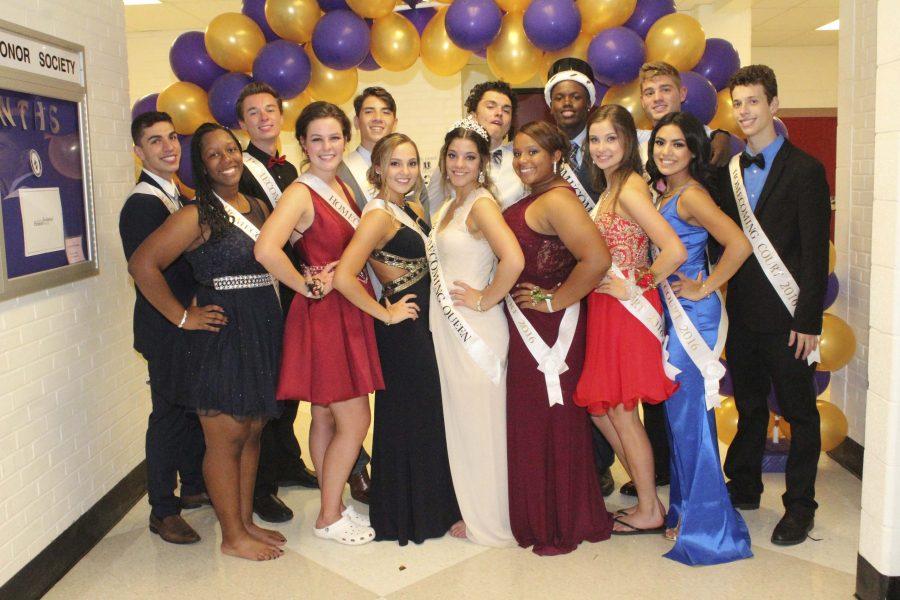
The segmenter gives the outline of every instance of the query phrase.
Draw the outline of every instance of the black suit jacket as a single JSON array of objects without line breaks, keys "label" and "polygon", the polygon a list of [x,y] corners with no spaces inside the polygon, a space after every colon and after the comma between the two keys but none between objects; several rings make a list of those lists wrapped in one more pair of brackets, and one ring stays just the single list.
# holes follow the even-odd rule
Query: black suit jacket
[{"label": "black suit jacket", "polygon": [[[289,162],[268,166],[269,155],[264,151],[249,143],[246,151],[265,166],[282,192],[299,177],[296,167]],[[239,186],[239,191],[246,196],[250,196],[260,199],[272,213],[273,207],[262,186],[249,170],[245,167]],[[295,294],[294,290],[279,282],[279,294],[283,312],[286,316]],[[300,265],[292,246],[289,242],[283,249],[295,267],[299,270]]]},{"label": "black suit jacket", "polygon": [[[132,194],[127,199],[120,213],[119,229],[126,260],[130,258],[139,245],[171,215],[158,197],[148,194]],[[134,349],[141,353],[147,360],[152,360],[161,350],[168,351],[174,347],[173,336],[179,336],[183,333],[151,305],[136,287],[136,296],[133,321]],[[191,267],[182,255],[162,273],[176,298],[187,307],[194,294],[195,283]],[[160,188],[156,181],[143,171],[138,181]]]},{"label": "black suit jacket", "polygon": [[599,197],[599,192],[595,187],[591,176],[591,172],[589,164],[591,160],[588,150],[588,141],[586,137],[581,152],[582,158],[579,165],[574,165],[575,173],[580,183],[591,198],[596,202]]},{"label": "black suit jacket", "polygon": [[[783,333],[791,330],[806,334],[821,334],[824,296],[827,284],[831,209],[828,185],[822,163],[785,140],[772,164],[754,213],[760,225],[801,290],[793,319],[768,280],[755,256],[751,255],[729,282],[726,302],[729,319],[753,331],[763,333]],[[740,221],[727,167],[717,172],[717,199],[722,210],[740,226]]]}]

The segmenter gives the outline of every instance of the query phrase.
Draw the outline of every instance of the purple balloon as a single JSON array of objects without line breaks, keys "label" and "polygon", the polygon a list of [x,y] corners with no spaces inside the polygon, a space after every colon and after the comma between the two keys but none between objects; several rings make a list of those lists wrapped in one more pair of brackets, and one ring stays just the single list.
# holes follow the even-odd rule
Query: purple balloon
[{"label": "purple balloon", "polygon": [[785,139],[789,139],[789,135],[788,130],[784,122],[778,117],[774,117],[774,126],[776,133],[784,137]]},{"label": "purple balloon", "polygon": [[208,102],[211,113],[220,124],[229,128],[237,128],[239,125],[236,113],[236,100],[245,86],[252,82],[251,78],[243,73],[230,72],[220,76],[210,88],[208,96]]},{"label": "purple balloon", "polygon": [[458,46],[467,50],[476,51],[483,49],[491,43],[501,28],[502,12],[492,0],[456,0],[447,10],[445,18],[445,25],[448,36]]},{"label": "purple balloon", "polygon": [[306,89],[310,79],[311,65],[308,57],[300,45],[286,40],[276,40],[265,45],[259,52],[253,63],[253,79],[271,85],[282,98],[293,98]]},{"label": "purple balloon", "polygon": [[705,77],[692,71],[681,71],[682,86],[687,89],[686,99],[681,105],[681,110],[689,113],[705,124],[712,120],[715,115],[717,107],[717,96],[715,88]]},{"label": "purple balloon", "polygon": [[595,96],[596,99],[595,106],[600,106],[603,98],[608,91],[610,87],[603,84],[598,81],[594,80]]},{"label": "purple balloon", "polygon": [[186,185],[191,188],[195,188],[195,181],[191,161],[190,149],[193,135],[180,135],[178,136],[181,149],[181,153],[178,171],[177,172],[179,179]]},{"label": "purple balloon", "polygon": [[[831,374],[829,371],[819,371],[817,370],[814,375],[814,382],[816,397],[820,396],[827,388],[830,382]],[[782,413],[774,387],[772,387],[767,398],[767,404],[770,411],[780,416],[782,415]]]},{"label": "purple balloon", "polygon": [[699,62],[692,70],[702,75],[710,81],[719,92],[726,87],[730,78],[740,67],[740,59],[738,53],[729,41],[719,38],[709,38],[706,42],[705,50]]},{"label": "purple balloon", "polygon": [[645,38],[649,30],[658,19],[666,15],[671,14],[676,12],[674,0],[638,0],[632,15],[624,25],[634,31],[643,38]]},{"label": "purple balloon", "polygon": [[424,7],[411,10],[399,11],[400,14],[412,22],[421,36],[428,23],[436,13],[435,9],[431,7]]},{"label": "purple balloon", "polygon": [[346,4],[346,0],[319,0],[318,4],[323,11],[328,12],[335,10],[350,10],[348,5]]},{"label": "purple balloon", "polygon": [[719,394],[725,396],[733,396],[734,393],[732,377],[727,362],[724,360],[720,359],[720,363],[725,367],[726,371],[720,381]]},{"label": "purple balloon", "polygon": [[140,114],[157,110],[157,101],[159,94],[157,93],[152,93],[139,98],[132,106],[131,115],[133,121]]},{"label": "purple balloon", "polygon": [[645,58],[646,49],[643,40],[633,31],[624,27],[616,27],[601,31],[591,40],[587,53],[588,62],[592,68],[596,79],[606,85],[613,85],[625,83],[634,80],[638,75]]},{"label": "purple balloon", "polygon": [[836,274],[832,273],[828,276],[826,291],[824,297],[823,308],[828,309],[836,300],[839,293],[839,282]]},{"label": "purple balloon", "polygon": [[171,46],[169,54],[170,65],[173,72],[180,80],[196,84],[207,91],[215,80],[228,72],[214,62],[206,50],[203,33],[198,31],[190,31],[179,35]]},{"label": "purple balloon", "polygon": [[524,32],[533,45],[545,51],[555,51],[566,47],[573,43],[577,37],[581,28],[581,15],[573,0],[533,0],[524,14]]},{"label": "purple balloon", "polygon": [[359,64],[357,68],[364,71],[374,71],[380,69],[381,67],[374,58],[370,51],[366,58],[363,62]]},{"label": "purple balloon", "polygon": [[334,10],[323,15],[315,26],[312,37],[312,44],[315,55],[324,65],[337,70],[346,70],[357,66],[364,61],[369,52],[370,40],[369,27],[363,19],[349,10]]},{"label": "purple balloon", "polygon": [[279,36],[272,30],[265,17],[265,6],[266,0],[244,0],[241,11],[244,15],[250,17],[259,26],[263,33],[267,42],[273,41],[279,39]]}]

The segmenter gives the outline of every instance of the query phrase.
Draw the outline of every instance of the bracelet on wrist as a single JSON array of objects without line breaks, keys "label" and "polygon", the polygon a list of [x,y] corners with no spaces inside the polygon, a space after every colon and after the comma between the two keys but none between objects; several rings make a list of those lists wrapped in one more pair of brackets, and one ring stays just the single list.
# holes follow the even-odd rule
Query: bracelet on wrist
[{"label": "bracelet on wrist", "polygon": [[552,303],[553,295],[551,294],[546,297],[545,300],[548,309],[548,313],[553,313],[554,311]]},{"label": "bracelet on wrist", "polygon": [[184,311],[181,319],[177,326],[179,329],[183,329],[188,317],[188,311],[186,308]]},{"label": "bracelet on wrist", "polygon": [[484,309],[482,305],[483,295],[484,294],[480,294],[476,302],[475,310],[478,312],[484,312]]}]

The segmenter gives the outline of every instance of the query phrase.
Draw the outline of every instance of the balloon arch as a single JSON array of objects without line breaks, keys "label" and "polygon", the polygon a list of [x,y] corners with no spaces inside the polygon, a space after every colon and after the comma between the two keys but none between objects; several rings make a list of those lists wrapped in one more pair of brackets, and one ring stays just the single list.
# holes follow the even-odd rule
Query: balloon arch
[{"label": "balloon arch", "polygon": [[[420,58],[426,69],[444,77],[461,72],[474,54],[484,57],[493,75],[515,85],[545,74],[555,59],[571,56],[586,60],[595,71],[598,104],[620,104],[630,111],[640,129],[650,125],[640,105],[639,68],[646,61],[666,61],[678,69],[688,93],[683,108],[711,127],[731,132],[739,151],[741,132],[733,117],[727,81],[740,66],[740,57],[730,41],[707,37],[698,20],[677,11],[673,0],[442,0],[438,2],[370,0],[243,0],[241,13],[227,12],[214,17],[204,32],[192,31],[178,35],[169,52],[170,67],[179,80],[158,93],[144,96],[133,105],[132,116],[155,108],[171,114],[182,144],[181,181],[193,188],[188,149],[191,135],[201,123],[214,121],[231,128],[238,127],[234,106],[241,89],[253,80],[268,83],[284,98],[285,131],[292,131],[299,112],[314,99],[343,104],[358,92],[358,70],[406,71]],[[826,314],[821,341],[823,361],[818,368],[826,375],[848,364],[856,348],[851,328],[836,315]],[[835,405],[819,401],[823,430],[823,449],[831,449],[847,436],[847,420]],[[737,415],[727,374],[722,381],[723,406],[717,410],[720,438],[728,444],[736,429]],[[770,399],[773,420],[769,431],[775,442],[790,435],[772,392]],[[838,281],[831,272],[825,308],[837,297]],[[821,375],[816,381],[823,392],[829,382]],[[787,135],[783,122],[776,122],[782,134]]]}]

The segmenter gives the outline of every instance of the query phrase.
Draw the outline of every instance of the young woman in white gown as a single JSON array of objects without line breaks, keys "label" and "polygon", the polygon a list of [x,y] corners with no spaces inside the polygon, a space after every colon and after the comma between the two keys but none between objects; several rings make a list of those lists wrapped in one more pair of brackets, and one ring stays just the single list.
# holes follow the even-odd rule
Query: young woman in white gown
[{"label": "young woman in white gown", "polygon": [[509,339],[508,328],[501,303],[524,267],[524,258],[515,237],[504,221],[498,203],[489,190],[491,185],[486,170],[490,162],[488,134],[471,119],[459,123],[446,135],[439,162],[445,198],[434,219],[428,250],[432,280],[430,321],[440,375],[448,452],[454,486],[463,520],[451,528],[451,534],[484,545],[501,547],[515,545],[509,522],[506,444],[506,367]]}]

